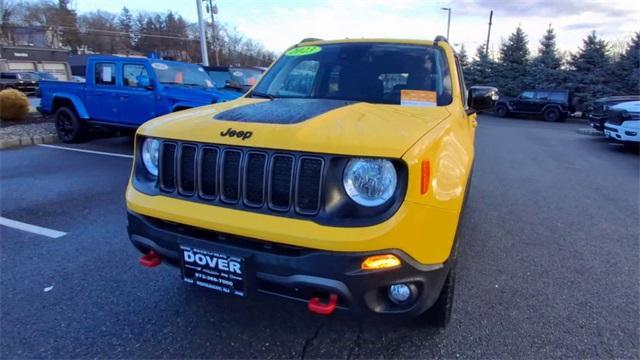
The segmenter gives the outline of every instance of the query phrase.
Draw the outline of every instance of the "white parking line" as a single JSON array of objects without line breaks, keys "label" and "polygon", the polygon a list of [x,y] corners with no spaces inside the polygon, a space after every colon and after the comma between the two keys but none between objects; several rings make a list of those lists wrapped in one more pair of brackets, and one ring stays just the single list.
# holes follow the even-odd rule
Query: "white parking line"
[{"label": "white parking line", "polygon": [[37,144],[38,146],[57,149],[71,151],[87,153],[102,155],[117,157],[128,158],[132,159],[133,155],[122,154],[106,152],[90,150],[73,148],[52,145],[46,144]]},{"label": "white parking line", "polygon": [[65,235],[67,233],[59,231],[46,228],[17,221],[5,218],[6,217],[0,217],[0,225],[6,226],[12,228],[52,238],[59,238]]}]

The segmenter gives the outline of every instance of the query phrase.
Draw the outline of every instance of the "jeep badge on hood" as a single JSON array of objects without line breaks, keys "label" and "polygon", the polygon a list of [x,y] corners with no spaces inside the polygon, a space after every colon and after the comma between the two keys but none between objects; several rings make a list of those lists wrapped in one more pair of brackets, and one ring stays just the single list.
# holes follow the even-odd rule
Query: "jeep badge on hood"
[{"label": "jeep badge on hood", "polygon": [[241,138],[243,141],[248,139],[254,134],[250,131],[237,131],[231,128],[230,128],[223,132],[220,132],[220,135],[224,137],[228,136],[229,137],[234,137]]}]

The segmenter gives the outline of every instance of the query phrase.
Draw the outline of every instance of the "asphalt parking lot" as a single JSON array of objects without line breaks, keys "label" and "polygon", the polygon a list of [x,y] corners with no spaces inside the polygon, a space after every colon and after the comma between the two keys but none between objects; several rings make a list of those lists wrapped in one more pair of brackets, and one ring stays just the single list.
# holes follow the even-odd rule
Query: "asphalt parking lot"
[{"label": "asphalt parking lot", "polygon": [[553,123],[521,119],[500,119],[484,115],[479,118],[474,178],[461,229],[459,268],[453,319],[446,331],[424,329],[406,323],[376,319],[361,320],[341,312],[326,318],[308,312],[304,305],[263,296],[250,300],[240,300],[189,287],[181,281],[179,271],[166,265],[151,269],[139,267],[138,256],[127,238],[124,195],[130,169],[131,138],[124,137],[100,139],[68,148],[93,151],[82,152],[39,146],[0,151],[1,217],[54,230],[41,235],[0,225],[0,358],[157,358],[435,358],[562,358],[637,358],[640,319],[639,296],[639,157],[599,138],[579,135],[574,131],[585,124]]}]

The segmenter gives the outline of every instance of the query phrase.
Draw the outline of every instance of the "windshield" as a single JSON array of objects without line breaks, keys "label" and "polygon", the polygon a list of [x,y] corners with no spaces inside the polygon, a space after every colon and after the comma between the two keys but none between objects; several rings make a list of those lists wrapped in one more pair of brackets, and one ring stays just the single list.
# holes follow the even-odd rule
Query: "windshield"
[{"label": "windshield", "polygon": [[168,85],[195,86],[207,88],[212,88],[213,84],[210,78],[201,66],[195,64],[167,62],[156,62],[158,61],[150,63],[160,83]]},{"label": "windshield", "polygon": [[213,81],[215,87],[218,88],[224,88],[231,78],[230,74],[228,70],[221,71],[213,70],[209,70],[211,71],[207,71],[207,72],[209,76]]},{"label": "windshield", "polygon": [[35,74],[25,73],[20,73],[19,76],[21,79],[28,80],[38,80],[38,78]]},{"label": "windshield", "polygon": [[424,106],[446,105],[451,103],[451,79],[446,59],[439,47],[412,45],[376,43],[345,43],[316,46],[306,46],[294,48],[286,52],[263,78],[252,93],[252,96],[276,98],[307,98],[338,99],[379,103]]},{"label": "windshield", "polygon": [[229,72],[230,72],[230,85],[240,87],[250,87],[256,84],[262,75],[263,72],[261,70],[249,68],[231,68]]}]

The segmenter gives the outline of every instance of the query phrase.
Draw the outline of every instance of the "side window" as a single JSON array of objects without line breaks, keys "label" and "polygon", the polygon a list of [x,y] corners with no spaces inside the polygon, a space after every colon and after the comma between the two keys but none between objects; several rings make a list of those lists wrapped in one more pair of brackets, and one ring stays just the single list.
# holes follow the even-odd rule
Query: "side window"
[{"label": "side window", "polygon": [[548,100],[549,98],[549,93],[544,91],[537,91],[536,94],[535,98],[538,100]]},{"label": "side window", "polygon": [[558,102],[565,102],[566,100],[566,93],[560,92],[551,92],[549,95],[549,100],[555,101]]},{"label": "side window", "polygon": [[115,85],[115,63],[96,63],[95,68],[95,84],[106,85]]},{"label": "side window", "polygon": [[125,64],[123,67],[123,85],[129,87],[140,87],[140,81],[148,83],[149,76],[147,71],[144,65],[136,64]]},{"label": "side window", "polygon": [[319,62],[314,60],[306,60],[299,63],[290,71],[277,93],[278,95],[287,96],[310,96],[312,91],[314,82],[319,68]]},{"label": "side window", "polygon": [[530,91],[524,91],[526,92],[522,92],[520,98],[523,100],[530,100],[534,98],[534,92]]}]

